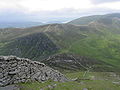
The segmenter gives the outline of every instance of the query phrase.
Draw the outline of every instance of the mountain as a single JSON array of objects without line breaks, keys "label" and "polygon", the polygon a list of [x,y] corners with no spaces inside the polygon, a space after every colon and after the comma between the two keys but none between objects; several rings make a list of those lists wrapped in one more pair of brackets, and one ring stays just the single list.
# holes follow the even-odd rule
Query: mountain
[{"label": "mountain", "polygon": [[44,33],[36,33],[34,34],[33,34],[21,37],[18,38],[6,45],[1,52],[2,54],[3,55],[7,55],[5,54],[12,55],[16,55],[22,57],[28,57],[33,59],[40,58],[38,59],[42,58],[42,56],[46,57],[45,56],[50,54],[50,55],[54,53],[59,49]]},{"label": "mountain", "polygon": [[88,16],[79,18],[72,21],[68,22],[68,24],[81,25],[86,25],[93,21],[95,21],[102,17],[102,15],[96,15],[92,16]]},{"label": "mountain", "polygon": [[[99,21],[99,22],[102,21],[103,23],[110,23],[111,21],[111,20],[116,18],[120,18],[120,13],[112,13],[114,14],[100,15],[96,15],[83,17],[76,19],[72,21],[68,22],[68,24],[80,25],[84,25],[88,24],[92,22]],[[110,22],[109,22],[109,21],[110,21]]]},{"label": "mountain", "polygon": [[[61,54],[67,54],[78,55],[80,58],[76,60],[81,62],[79,63],[88,62],[84,64],[86,65],[95,66],[95,70],[99,68],[100,69],[105,69],[109,71],[114,69],[119,70],[120,68],[119,64],[120,64],[120,36],[120,14],[114,13],[115,14],[99,15],[85,17],[75,20],[65,24],[49,24],[40,26],[36,26],[28,28],[10,28],[0,29],[0,55],[15,55],[20,57],[24,57],[39,61],[42,61],[49,65],[54,65],[58,65],[58,67],[54,66],[52,67],[55,68],[63,68],[65,66],[70,69],[71,67],[72,69],[81,68],[77,63],[77,65],[75,63],[74,59],[72,59],[72,63],[70,62],[66,62]],[[60,59],[56,59],[52,58],[47,59],[50,55],[50,57],[53,55],[60,55]],[[63,67],[59,66],[58,64],[59,64],[59,60],[60,60],[61,65],[63,65]],[[69,60],[71,58],[66,55],[65,57]],[[82,57],[86,58],[85,60],[80,57]],[[88,63],[93,62],[92,65]],[[57,61],[58,63],[54,63],[52,63]],[[76,66],[78,67],[73,67],[76,65]]]}]

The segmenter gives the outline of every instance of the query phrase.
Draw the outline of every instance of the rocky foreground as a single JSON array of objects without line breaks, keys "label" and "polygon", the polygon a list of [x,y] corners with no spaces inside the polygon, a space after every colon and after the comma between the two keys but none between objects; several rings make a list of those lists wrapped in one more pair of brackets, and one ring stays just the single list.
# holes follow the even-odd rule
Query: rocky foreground
[{"label": "rocky foreground", "polygon": [[29,59],[14,57],[16,56],[0,56],[0,86],[4,86],[8,85],[22,82],[37,81],[41,82],[44,81],[51,79],[51,80],[63,82],[66,81],[68,81],[68,79],[62,74],[58,71],[51,68],[47,66],[43,63],[38,62],[29,60]]}]

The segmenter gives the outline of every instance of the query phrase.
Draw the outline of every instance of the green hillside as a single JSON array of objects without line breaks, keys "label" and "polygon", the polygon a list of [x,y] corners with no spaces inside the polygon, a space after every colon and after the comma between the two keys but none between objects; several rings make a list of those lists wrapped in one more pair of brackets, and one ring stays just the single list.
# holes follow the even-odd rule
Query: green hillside
[{"label": "green hillside", "polygon": [[85,25],[95,21],[100,21],[110,23],[113,18],[120,18],[120,14],[118,13],[112,13],[114,14],[100,15],[96,15],[83,17],[79,18],[69,22],[68,24],[81,25]]},{"label": "green hillside", "polygon": [[76,19],[72,21],[69,22],[69,24],[81,25],[85,25],[90,23],[90,22],[99,20],[102,16],[100,15],[93,15],[95,16],[90,16],[82,17],[78,19]]}]

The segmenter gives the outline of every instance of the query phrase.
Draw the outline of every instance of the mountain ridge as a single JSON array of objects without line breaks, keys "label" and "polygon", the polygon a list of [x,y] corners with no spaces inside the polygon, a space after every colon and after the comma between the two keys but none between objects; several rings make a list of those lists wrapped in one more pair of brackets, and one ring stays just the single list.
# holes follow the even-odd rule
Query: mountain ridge
[{"label": "mountain ridge", "polygon": [[[87,21],[88,24],[83,25],[71,24],[70,23],[64,24],[50,24],[28,28],[18,29],[20,28],[4,29],[0,29],[0,55],[4,54],[5,55],[9,55],[13,54],[11,52],[15,51],[15,47],[16,45],[18,49],[20,49],[18,40],[23,43],[20,44],[23,45],[21,52],[21,53],[25,53],[25,50],[28,51],[36,46],[37,42],[40,41],[48,45],[44,50],[42,53],[45,53],[45,57],[48,57],[55,54],[67,53],[69,54],[70,53],[75,54],[93,59],[104,62],[112,66],[113,67],[120,68],[119,66],[120,60],[119,62],[120,56],[119,58],[120,50],[119,52],[120,45],[119,47],[120,41],[120,23],[118,19],[119,17],[119,14],[112,14],[108,15],[103,15],[102,14],[102,18],[96,21],[92,22]],[[42,54],[38,53],[38,49],[33,49],[35,50],[31,50],[30,54],[23,56],[34,60],[42,60],[44,55],[42,57]],[[36,36],[37,35],[38,37],[38,33],[43,33],[45,37],[47,37],[48,40],[47,43],[45,43],[46,41],[46,39],[40,39],[39,37],[38,41],[36,41],[36,43],[32,43],[28,46],[31,46],[27,49],[24,45],[28,40],[30,44],[30,42],[32,42],[31,36],[36,38],[33,39],[33,40],[37,39]],[[50,52],[53,50],[54,53],[50,53],[46,53],[47,49],[50,45],[51,49],[51,51]],[[95,17],[92,19],[100,18],[101,16],[91,16],[89,17]],[[37,57],[31,57],[32,53],[33,54],[37,55]],[[21,41],[25,39],[28,37],[28,39],[27,41],[23,42]],[[58,48],[55,53],[54,50],[55,47],[59,47]],[[39,44],[37,48],[40,46],[42,50],[42,46]],[[116,17],[117,16],[118,18],[113,18],[114,16]],[[8,47],[12,45],[14,47]],[[103,17],[105,18],[107,19],[103,19]],[[84,17],[84,18],[88,19],[85,17]],[[51,45],[52,42],[52,47]],[[3,53],[6,52],[8,53]]]}]

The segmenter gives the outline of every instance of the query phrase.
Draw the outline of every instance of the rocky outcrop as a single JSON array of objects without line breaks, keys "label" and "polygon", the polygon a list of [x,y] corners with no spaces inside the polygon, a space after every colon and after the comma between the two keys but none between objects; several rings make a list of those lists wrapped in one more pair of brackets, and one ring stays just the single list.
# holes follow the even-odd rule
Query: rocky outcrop
[{"label": "rocky outcrop", "polygon": [[62,74],[58,71],[51,68],[42,63],[34,61],[32,61],[28,59],[15,57],[16,56],[0,56],[0,86],[5,86],[11,84],[13,84],[21,82],[35,81],[39,81],[40,82],[45,81],[50,79],[56,81],[65,82],[63,81],[68,81],[68,79]]}]

